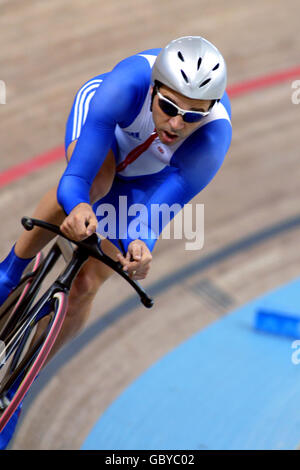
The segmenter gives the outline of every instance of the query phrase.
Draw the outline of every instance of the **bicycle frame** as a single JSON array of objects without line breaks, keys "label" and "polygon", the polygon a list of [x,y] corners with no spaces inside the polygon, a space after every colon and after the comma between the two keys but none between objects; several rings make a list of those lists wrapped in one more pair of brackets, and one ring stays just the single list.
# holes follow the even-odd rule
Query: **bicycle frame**
[{"label": "bicycle frame", "polygon": [[[76,245],[77,249],[73,250],[69,249],[69,259],[62,272],[41,297],[36,304],[32,305],[44,279],[54,266],[61,255],[66,258],[62,244],[60,239],[53,245],[46,257],[33,275],[28,274],[28,279],[32,275],[33,280],[25,294],[20,300],[4,328],[1,332],[1,336],[6,338],[6,360],[14,353],[10,367],[10,374],[6,379],[1,392],[3,397],[23,374],[24,368],[30,367],[29,374],[19,387],[15,397],[11,401],[9,405],[10,409],[6,408],[1,417],[1,428],[7,423],[10,417],[30,387],[35,377],[43,365],[51,349],[60,330],[67,308],[67,299],[73,282],[80,269],[91,255],[111,268],[127,281],[135,290],[144,306],[148,308],[153,307],[153,301],[142,288],[137,281],[133,281],[123,269],[121,264],[114,261],[103,253],[96,234],[80,242],[75,242],[65,237],[57,226],[35,219],[24,217],[21,222],[27,230],[32,230],[36,226],[49,230]],[[25,345],[35,324],[50,313],[50,319],[46,330],[35,345],[33,351],[21,358]],[[63,299],[56,323],[53,322],[53,335],[50,326],[52,321],[51,312],[57,298]],[[49,333],[47,345],[43,343],[48,334],[47,329]]]},{"label": "bicycle frame", "polygon": [[[7,357],[9,358],[13,351],[15,353],[11,368],[14,369],[20,357],[23,347],[23,343],[26,343],[26,336],[23,336],[23,332],[18,329],[18,324],[22,319],[24,322],[24,330],[28,329],[29,336],[29,324],[46,315],[45,306],[50,305],[56,293],[62,292],[68,297],[72,283],[82,266],[91,255],[112,268],[128,282],[131,284],[139,295],[142,303],[148,308],[152,307],[153,302],[137,282],[132,280],[122,269],[121,264],[115,262],[109,257],[104,254],[99,246],[99,240],[96,234],[81,242],[73,242],[79,247],[75,250],[70,252],[72,255],[70,260],[63,271],[38,301],[35,306],[31,308],[34,299],[44,279],[51,270],[63,252],[62,243],[56,242],[53,246],[44,260],[33,281],[28,291],[17,307],[12,317],[3,330],[1,335],[6,336],[8,345],[7,350]],[[24,217],[21,221],[27,230],[30,230],[36,225],[52,231],[67,239],[56,226],[36,219]]]}]

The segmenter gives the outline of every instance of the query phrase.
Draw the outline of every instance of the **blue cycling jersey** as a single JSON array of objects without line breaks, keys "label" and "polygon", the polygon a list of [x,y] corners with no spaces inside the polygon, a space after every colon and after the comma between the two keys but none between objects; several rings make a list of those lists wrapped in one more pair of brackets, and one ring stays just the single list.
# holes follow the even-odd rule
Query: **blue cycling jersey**
[{"label": "blue cycling jersey", "polygon": [[[76,95],[67,125],[66,134],[66,148],[72,140],[78,140],[72,156],[60,181],[57,194],[58,200],[68,215],[74,207],[83,202],[90,203],[89,192],[94,179],[100,169],[109,150],[113,149],[117,166],[126,160],[126,156],[135,148],[149,138],[155,127],[150,109],[151,97],[151,70],[160,49],[151,49],[124,59],[110,72],[93,78],[83,85]],[[221,166],[230,145],[232,136],[230,103],[226,92],[220,102],[215,104],[210,114],[199,122],[199,127],[187,138],[167,147],[157,137],[145,151],[135,160],[123,166],[116,176],[110,192],[93,206],[96,213],[100,204],[112,204],[120,211],[119,195],[128,196],[128,204],[142,203],[148,206],[165,203],[171,206],[177,203],[183,207],[211,181]],[[152,251],[157,237],[141,237]],[[125,250],[132,239],[128,233],[123,237]],[[152,221],[148,218],[144,223],[150,227]],[[159,235],[164,227],[162,222],[159,227]]]}]

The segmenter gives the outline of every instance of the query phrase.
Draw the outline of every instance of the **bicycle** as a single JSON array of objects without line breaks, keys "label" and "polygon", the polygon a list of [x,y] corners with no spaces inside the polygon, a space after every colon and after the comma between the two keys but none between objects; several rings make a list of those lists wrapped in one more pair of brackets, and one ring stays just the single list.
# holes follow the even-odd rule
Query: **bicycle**
[{"label": "bicycle", "polygon": [[[80,242],[75,242],[64,235],[58,227],[40,220],[27,217],[22,217],[22,223],[26,230],[31,230],[36,226],[49,230],[59,236],[45,257],[40,252],[26,270],[19,283],[0,308],[0,432],[1,432],[25,396],[43,366],[60,331],[66,314],[68,297],[72,283],[83,264],[91,256],[110,267],[127,281],[139,296],[142,303],[146,308],[151,308],[154,303],[137,281],[133,281],[123,269],[121,264],[113,260],[101,250],[101,241],[96,234]],[[36,299],[44,281],[62,255],[67,264],[62,272],[40,297],[37,301]],[[38,325],[43,334],[36,335]]]}]

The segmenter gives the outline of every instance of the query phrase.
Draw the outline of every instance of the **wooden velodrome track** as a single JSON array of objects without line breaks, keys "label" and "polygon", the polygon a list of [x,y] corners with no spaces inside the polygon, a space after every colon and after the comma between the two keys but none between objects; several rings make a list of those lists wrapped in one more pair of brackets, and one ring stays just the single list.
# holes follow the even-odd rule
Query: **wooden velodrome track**
[{"label": "wooden velodrome track", "polygon": [[[203,268],[182,276],[176,276],[182,269],[231,244],[299,215],[300,174],[299,157],[299,107],[291,102],[292,89],[290,80],[232,98],[233,142],[223,167],[214,180],[194,201],[205,204],[205,242],[203,250],[194,252],[184,250],[185,240],[162,240],[156,245],[152,270],[143,285],[147,288],[169,279],[174,274],[175,278],[162,289],[156,288],[155,307],[149,311],[138,305],[120,315],[112,313],[133,295],[128,286],[115,276],[109,280],[98,295],[87,327],[91,332],[102,316],[106,320],[98,334],[80,348],[69,351],[68,360],[58,355],[48,369],[57,369],[47,377],[47,368],[41,375],[41,383],[36,394],[26,398],[23,417],[10,449],[78,449],[98,417],[128,385],[153,363],[190,336],[232,309],[298,276],[300,271],[299,228],[280,232]],[[185,35],[202,35],[217,45],[225,56],[228,65],[229,86],[299,66],[299,4],[298,0],[208,1],[191,0],[179,1],[137,0],[102,2],[98,0],[0,0],[0,79],[5,81],[7,89],[7,104],[0,106],[0,172],[63,144],[65,122],[76,90],[89,78],[108,70],[124,57],[144,49],[163,46],[174,38]],[[0,238],[1,258],[6,254],[21,230],[20,219],[22,215],[31,215],[37,202],[47,189],[56,184],[64,168],[63,158],[55,163],[1,188],[0,211],[2,229]]]}]

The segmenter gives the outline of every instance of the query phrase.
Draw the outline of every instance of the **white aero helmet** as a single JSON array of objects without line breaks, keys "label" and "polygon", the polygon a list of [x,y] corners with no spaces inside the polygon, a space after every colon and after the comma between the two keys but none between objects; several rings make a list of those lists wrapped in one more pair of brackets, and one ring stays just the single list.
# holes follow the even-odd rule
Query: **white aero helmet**
[{"label": "white aero helmet", "polygon": [[204,38],[197,36],[187,36],[172,41],[160,52],[155,61],[152,71],[152,82],[158,81],[185,96],[193,99],[214,100],[220,100],[224,93],[227,81],[227,76],[226,65],[223,57],[216,47]]}]

